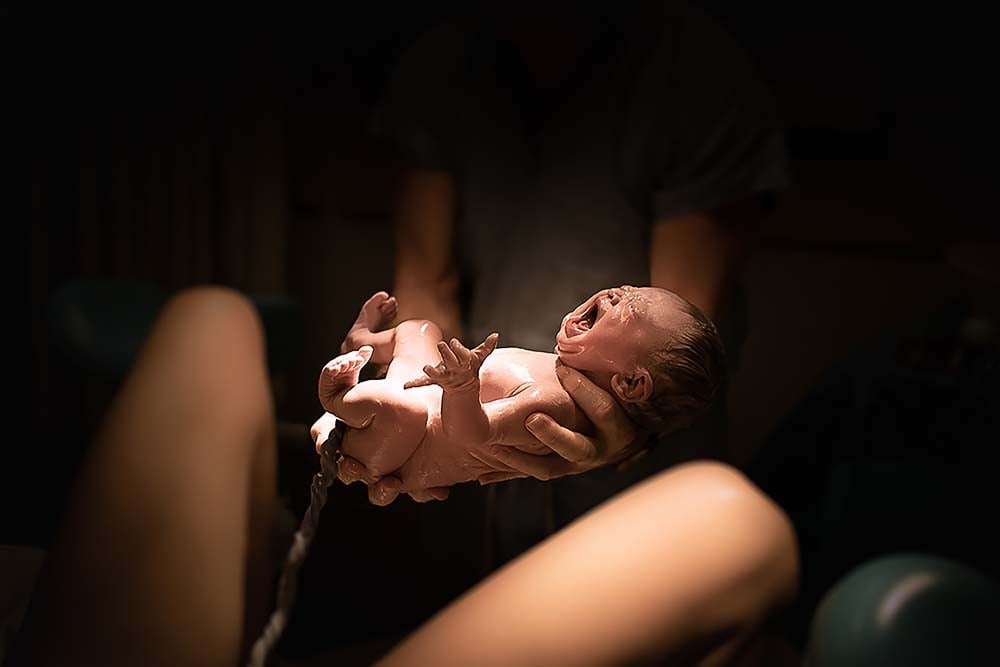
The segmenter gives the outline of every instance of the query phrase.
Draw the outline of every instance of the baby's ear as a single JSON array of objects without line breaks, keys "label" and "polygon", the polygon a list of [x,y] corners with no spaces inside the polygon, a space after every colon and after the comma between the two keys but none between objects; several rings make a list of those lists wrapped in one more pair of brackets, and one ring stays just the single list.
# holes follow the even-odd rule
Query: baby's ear
[{"label": "baby's ear", "polygon": [[639,367],[629,375],[618,373],[611,378],[611,386],[618,399],[627,403],[635,403],[647,401],[651,397],[653,390],[653,381],[651,375],[645,367]]}]

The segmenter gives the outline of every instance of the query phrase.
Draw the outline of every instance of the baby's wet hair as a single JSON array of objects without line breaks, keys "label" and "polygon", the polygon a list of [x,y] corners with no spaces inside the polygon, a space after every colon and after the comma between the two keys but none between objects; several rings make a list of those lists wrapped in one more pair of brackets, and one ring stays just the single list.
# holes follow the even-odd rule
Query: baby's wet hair
[{"label": "baby's wet hair", "polygon": [[716,326],[701,310],[675,293],[665,290],[687,317],[669,336],[664,345],[650,352],[644,361],[653,381],[652,395],[644,402],[622,404],[623,408],[640,429],[652,434],[667,435],[690,427],[707,411],[725,385],[725,352],[721,337]]}]

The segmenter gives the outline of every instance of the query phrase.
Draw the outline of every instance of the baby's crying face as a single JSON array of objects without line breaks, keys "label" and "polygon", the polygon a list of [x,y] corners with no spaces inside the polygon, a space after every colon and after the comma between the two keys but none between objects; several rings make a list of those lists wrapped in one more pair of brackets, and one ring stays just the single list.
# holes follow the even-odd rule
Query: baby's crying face
[{"label": "baby's crying face", "polygon": [[616,373],[633,371],[646,354],[662,345],[682,314],[675,301],[666,290],[649,287],[638,288],[625,285],[620,287],[603,290],[593,295],[564,317],[556,338],[555,352],[564,363],[579,370]]}]

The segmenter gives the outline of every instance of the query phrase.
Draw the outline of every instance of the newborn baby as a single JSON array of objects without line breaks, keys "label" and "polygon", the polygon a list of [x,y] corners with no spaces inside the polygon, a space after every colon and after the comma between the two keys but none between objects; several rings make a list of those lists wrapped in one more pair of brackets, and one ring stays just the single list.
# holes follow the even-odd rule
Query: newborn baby
[{"label": "newborn baby", "polygon": [[[356,349],[336,357],[325,366],[319,378],[319,397],[324,409],[350,426],[341,442],[341,453],[364,463],[374,476],[391,474],[401,479],[403,492],[454,485],[505,468],[489,451],[493,445],[511,446],[530,453],[549,453],[523,425],[527,416],[542,411],[570,430],[586,434],[593,428],[559,382],[555,370],[558,362],[577,369],[613,396],[643,432],[665,434],[689,426],[714,398],[722,369],[723,349],[716,328],[698,309],[674,293],[659,288],[623,286],[599,291],[563,318],[553,354],[514,348],[498,348],[496,332],[470,351],[456,339],[444,343],[439,327],[427,320],[410,320],[390,329],[384,328],[396,316],[396,300],[384,292],[375,293],[364,305],[344,345]],[[371,360],[388,366],[385,378],[358,382],[360,369]]]}]

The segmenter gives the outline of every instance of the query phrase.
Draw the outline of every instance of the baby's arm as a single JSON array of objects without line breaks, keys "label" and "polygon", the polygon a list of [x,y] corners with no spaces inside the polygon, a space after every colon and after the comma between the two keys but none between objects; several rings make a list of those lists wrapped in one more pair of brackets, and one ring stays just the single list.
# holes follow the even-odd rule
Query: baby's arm
[{"label": "baby's arm", "polygon": [[480,385],[479,371],[483,362],[496,348],[498,335],[494,333],[489,336],[478,346],[472,350],[465,348],[458,340],[453,338],[450,345],[442,341],[437,344],[443,362],[436,366],[428,365],[424,367],[425,377],[405,384],[405,388],[436,384],[442,387],[441,413],[442,427],[449,440],[467,443],[470,447],[486,443],[490,438],[490,421],[480,399]]}]

